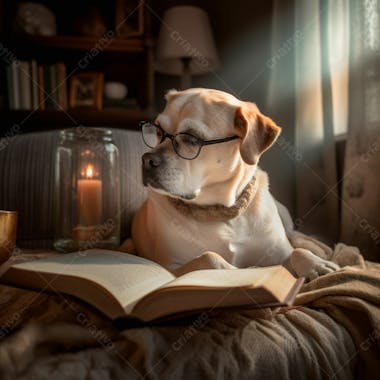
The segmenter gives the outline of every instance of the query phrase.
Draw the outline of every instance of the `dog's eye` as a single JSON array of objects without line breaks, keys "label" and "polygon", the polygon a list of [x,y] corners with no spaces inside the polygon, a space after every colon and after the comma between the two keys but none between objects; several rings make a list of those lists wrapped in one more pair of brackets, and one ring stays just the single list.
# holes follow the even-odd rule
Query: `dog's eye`
[{"label": "dog's eye", "polygon": [[199,139],[195,136],[190,135],[186,134],[182,134],[181,137],[182,142],[188,145],[195,146],[199,145]]},{"label": "dog's eye", "polygon": [[163,133],[161,129],[157,125],[149,123],[145,123],[142,128],[142,133],[143,139],[146,145],[151,148],[155,148],[158,144],[160,144],[163,138]]}]

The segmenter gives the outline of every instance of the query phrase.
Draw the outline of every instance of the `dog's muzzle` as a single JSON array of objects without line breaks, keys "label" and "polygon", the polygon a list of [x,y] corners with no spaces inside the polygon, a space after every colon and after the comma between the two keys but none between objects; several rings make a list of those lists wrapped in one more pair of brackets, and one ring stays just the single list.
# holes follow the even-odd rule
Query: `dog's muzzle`
[{"label": "dog's muzzle", "polygon": [[159,167],[163,162],[164,161],[163,156],[161,153],[145,153],[142,157],[143,167],[144,171],[146,169],[153,169]]},{"label": "dog's muzzle", "polygon": [[179,186],[183,181],[183,174],[181,170],[174,167],[170,167],[166,158],[163,154],[159,152],[153,153],[145,153],[142,157],[142,174],[144,186],[150,186],[155,189],[162,190],[169,195],[187,200],[193,199],[197,196],[195,192],[187,193],[182,193]]},{"label": "dog's muzzle", "polygon": [[145,153],[142,157],[142,166],[143,182],[144,186],[151,185],[154,187],[161,187],[159,184],[159,175],[158,171],[161,169],[164,162],[164,156],[160,153]]}]

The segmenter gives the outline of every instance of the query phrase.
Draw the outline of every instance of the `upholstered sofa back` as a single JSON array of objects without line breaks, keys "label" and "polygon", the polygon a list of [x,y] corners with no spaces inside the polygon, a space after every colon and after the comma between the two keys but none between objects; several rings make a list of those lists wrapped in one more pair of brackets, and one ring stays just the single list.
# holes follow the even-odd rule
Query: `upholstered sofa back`
[{"label": "upholstered sofa back", "polygon": [[[0,210],[17,210],[19,215],[18,228],[18,246],[23,247],[51,247],[54,236],[54,165],[56,148],[59,143],[59,131],[50,131],[18,135],[10,139],[0,139]],[[134,213],[146,197],[146,191],[142,184],[141,177],[141,156],[144,150],[144,146],[139,132],[124,130],[113,129],[114,140],[119,149],[120,155],[121,203],[122,212],[121,217],[121,233],[122,239],[129,236],[131,220]]]}]

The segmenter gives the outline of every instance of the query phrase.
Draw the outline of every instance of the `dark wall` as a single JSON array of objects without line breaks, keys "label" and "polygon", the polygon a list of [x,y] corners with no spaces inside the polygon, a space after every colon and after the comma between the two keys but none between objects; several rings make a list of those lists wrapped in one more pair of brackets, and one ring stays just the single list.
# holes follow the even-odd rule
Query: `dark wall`
[{"label": "dark wall", "polygon": [[[193,76],[192,81],[193,87],[209,87],[229,92],[243,100],[255,102],[263,113],[273,117],[273,113],[267,107],[268,88],[271,71],[267,64],[271,56],[272,1],[227,0],[211,1],[178,1],[165,0],[158,2],[153,2],[152,6],[157,15],[153,15],[154,33],[158,34],[160,18],[166,8],[177,5],[193,5],[201,7],[208,12],[220,60],[220,67],[216,72],[201,76]],[[294,208],[294,180],[293,163],[284,154],[278,146],[274,147],[263,155],[259,166],[270,173],[271,192],[293,212]],[[164,105],[163,95],[169,88],[180,88],[180,78],[156,73],[156,96],[157,110],[161,110]],[[287,140],[293,141],[294,130],[292,125],[281,125],[285,130]]]}]

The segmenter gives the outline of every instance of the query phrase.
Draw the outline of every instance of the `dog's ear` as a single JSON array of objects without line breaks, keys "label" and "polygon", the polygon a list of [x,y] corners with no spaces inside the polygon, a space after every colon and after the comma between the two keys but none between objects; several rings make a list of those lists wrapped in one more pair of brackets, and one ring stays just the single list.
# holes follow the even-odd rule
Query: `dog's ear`
[{"label": "dog's ear", "polygon": [[166,101],[168,101],[175,96],[178,92],[176,89],[171,89],[167,91],[164,97]]},{"label": "dog's ear", "polygon": [[234,120],[236,133],[242,138],[240,149],[240,153],[244,161],[248,164],[253,165],[257,162],[261,154],[272,146],[281,131],[280,127],[276,125],[274,121],[260,113],[260,112],[255,104],[246,102],[243,106],[238,107],[235,112],[235,118]]}]

